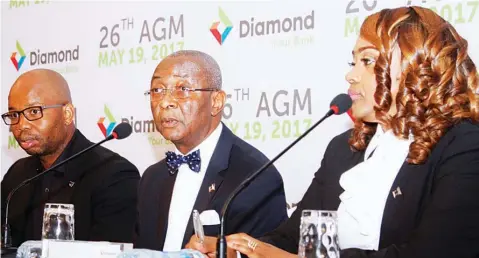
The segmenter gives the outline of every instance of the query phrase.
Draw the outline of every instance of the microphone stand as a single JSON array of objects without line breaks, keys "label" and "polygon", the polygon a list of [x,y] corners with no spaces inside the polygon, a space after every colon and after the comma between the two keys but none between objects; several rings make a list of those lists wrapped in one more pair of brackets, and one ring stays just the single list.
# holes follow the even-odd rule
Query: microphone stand
[{"label": "microphone stand", "polygon": [[253,181],[257,176],[268,168],[278,159],[282,156],[291,148],[318,126],[321,123],[327,118],[334,114],[337,109],[337,107],[335,111],[335,107],[333,107],[326,113],[327,114],[323,117],[307,130],[288,146],[275,157],[247,178],[230,194],[223,207],[221,212],[220,231],[217,243],[217,258],[226,258],[226,251],[227,253],[225,231],[226,223],[225,219],[227,215],[229,206],[232,200],[236,197],[239,192]]}]

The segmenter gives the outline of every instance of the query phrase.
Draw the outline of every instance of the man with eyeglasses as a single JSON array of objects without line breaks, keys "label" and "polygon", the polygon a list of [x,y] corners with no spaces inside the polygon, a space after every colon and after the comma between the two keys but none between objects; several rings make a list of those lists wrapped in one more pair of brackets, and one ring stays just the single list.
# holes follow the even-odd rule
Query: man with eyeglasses
[{"label": "man with eyeglasses", "polygon": [[[10,202],[8,215],[12,240],[12,246],[16,247],[28,240],[39,240],[42,236],[43,211],[45,203],[70,203],[74,205],[75,213],[75,223],[74,234],[75,240],[126,242],[133,242],[134,224],[136,218],[137,190],[140,174],[136,167],[123,157],[103,147],[98,146],[48,173],[18,190],[12,198]],[[61,75],[51,70],[43,69],[35,69],[22,74],[15,82],[10,91],[8,98],[8,112],[2,114],[2,119],[8,126],[21,147],[29,156],[16,161],[9,169],[1,182],[2,224],[5,218],[5,200],[11,190],[18,186],[23,181],[36,175],[93,144],[74,125],[75,110],[72,102],[68,85]]]},{"label": "man with eyeglasses", "polygon": [[[222,113],[225,102],[225,93],[222,89],[222,80],[220,68],[212,57],[200,51],[189,50],[176,52],[162,60],[153,73],[150,90],[144,93],[150,97],[152,111],[156,127],[163,137],[174,144],[175,149],[166,153],[166,157],[146,170],[141,179],[139,189],[139,215],[137,225],[135,247],[166,251],[177,251],[183,248],[194,233],[192,218],[192,211],[197,209],[204,227],[204,235],[215,236],[219,233],[219,217],[223,204],[234,189],[249,175],[269,161],[267,157],[255,148],[233,134],[221,121]],[[286,203],[282,177],[273,165],[243,190],[231,204],[227,220],[228,227],[226,233],[243,232],[258,236],[274,229],[287,218]]]}]

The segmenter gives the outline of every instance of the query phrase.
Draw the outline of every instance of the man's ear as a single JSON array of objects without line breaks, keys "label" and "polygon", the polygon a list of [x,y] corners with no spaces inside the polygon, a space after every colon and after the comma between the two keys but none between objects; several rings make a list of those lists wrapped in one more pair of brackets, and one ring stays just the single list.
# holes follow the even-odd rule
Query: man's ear
[{"label": "man's ear", "polygon": [[214,117],[221,113],[224,107],[226,99],[226,95],[224,91],[222,90],[218,90],[220,91],[213,92],[211,96],[212,100],[212,108],[211,115]]},{"label": "man's ear", "polygon": [[64,121],[65,125],[69,125],[73,123],[74,121],[75,114],[75,110],[74,106],[70,103],[69,103],[65,105],[63,109]]}]

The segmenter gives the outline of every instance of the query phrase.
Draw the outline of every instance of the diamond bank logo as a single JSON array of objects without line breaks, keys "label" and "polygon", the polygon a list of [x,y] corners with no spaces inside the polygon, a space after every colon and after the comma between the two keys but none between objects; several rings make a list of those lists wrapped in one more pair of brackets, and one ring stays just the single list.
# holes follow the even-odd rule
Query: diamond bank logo
[{"label": "diamond bank logo", "polygon": [[[220,45],[223,45],[224,42],[228,36],[233,27],[232,23],[228,16],[225,13],[220,6],[219,11],[219,20],[221,21],[215,21],[210,28],[210,30],[213,35]],[[225,28],[222,33],[219,32],[218,27],[221,24],[225,26]]]},{"label": "diamond bank logo", "polygon": [[[24,51],[22,47],[18,41],[16,41],[16,47],[17,51],[12,53],[11,57],[10,58],[13,64],[17,71],[19,71],[25,60],[26,56]],[[18,53],[20,58],[18,60],[17,57],[17,53]]]},{"label": "diamond bank logo", "polygon": [[102,133],[105,137],[111,134],[112,130],[115,128],[116,122],[116,121],[114,117],[109,109],[107,105],[105,105],[104,108],[104,113],[109,123],[107,127],[105,127],[105,117],[100,117],[97,123],[98,126]]}]

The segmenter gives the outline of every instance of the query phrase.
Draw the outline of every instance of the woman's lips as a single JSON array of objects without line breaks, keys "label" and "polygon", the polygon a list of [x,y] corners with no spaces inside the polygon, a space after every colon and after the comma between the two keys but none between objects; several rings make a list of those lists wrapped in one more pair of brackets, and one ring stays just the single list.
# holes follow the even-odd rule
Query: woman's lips
[{"label": "woman's lips", "polygon": [[351,89],[348,90],[348,94],[354,102],[356,100],[362,98],[362,95],[356,91],[355,91]]}]

